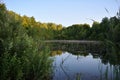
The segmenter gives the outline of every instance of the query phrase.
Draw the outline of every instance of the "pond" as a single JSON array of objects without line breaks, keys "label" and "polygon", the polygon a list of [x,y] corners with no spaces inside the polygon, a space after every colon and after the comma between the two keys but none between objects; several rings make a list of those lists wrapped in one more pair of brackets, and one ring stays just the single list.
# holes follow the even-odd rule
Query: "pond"
[{"label": "pond", "polygon": [[75,44],[60,44],[56,43],[51,45],[51,57],[54,58],[53,67],[53,80],[120,80],[120,56],[117,56],[113,54],[110,54],[106,53],[105,48],[103,48],[103,46],[97,44],[91,45],[93,44]]}]

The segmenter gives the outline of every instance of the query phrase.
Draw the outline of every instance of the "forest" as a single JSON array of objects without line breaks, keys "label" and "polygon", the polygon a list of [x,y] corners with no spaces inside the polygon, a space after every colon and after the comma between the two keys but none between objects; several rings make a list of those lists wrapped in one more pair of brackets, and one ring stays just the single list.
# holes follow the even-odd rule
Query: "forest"
[{"label": "forest", "polygon": [[0,3],[0,64],[0,79],[5,80],[49,80],[51,76],[50,75],[52,72],[52,67],[51,69],[52,61],[53,60],[49,59],[49,54],[47,53],[50,53],[49,47],[45,46],[43,42],[45,40],[90,40],[101,41],[106,44],[109,47],[113,46],[119,49],[120,49],[120,9],[118,12],[117,11],[115,16],[109,18],[107,17],[103,18],[101,22],[94,21],[91,27],[89,24],[74,24],[70,26],[62,26],[62,24],[48,23],[43,23],[36,21],[34,17],[29,17],[25,15],[23,16],[12,11],[7,10],[7,9],[4,3]]}]

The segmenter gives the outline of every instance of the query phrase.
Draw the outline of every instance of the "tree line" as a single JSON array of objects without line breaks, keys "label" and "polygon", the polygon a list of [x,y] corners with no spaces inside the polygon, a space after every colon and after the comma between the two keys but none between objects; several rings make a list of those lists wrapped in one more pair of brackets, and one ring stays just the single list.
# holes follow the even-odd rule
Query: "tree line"
[{"label": "tree line", "polygon": [[100,41],[108,40],[112,41],[116,43],[119,43],[120,39],[118,36],[120,35],[120,18],[115,16],[114,17],[108,18],[107,17],[103,18],[101,22],[100,23],[95,21],[95,23],[94,21],[91,28],[89,24],[75,24],[71,26],[60,29],[62,30],[56,31],[59,33],[53,37],[56,39],[61,39],[65,40],[63,39],[74,40],[102,40]]},{"label": "tree line", "polygon": [[70,26],[66,27],[64,27],[60,24],[50,23],[45,23],[37,22],[33,16],[31,17],[25,16],[27,15],[22,16],[12,11],[8,11],[7,9],[7,13],[10,17],[14,17],[15,21],[19,21],[19,24],[25,28],[27,32],[28,35],[34,37],[38,37],[36,38],[47,40],[55,39],[60,40],[101,40],[101,41],[105,40],[109,40],[113,42],[119,43],[120,39],[118,36],[119,36],[120,32],[120,11],[118,11],[116,16],[108,18],[108,17],[103,18],[101,22],[100,23],[96,21],[95,20],[90,28],[90,25],[88,24],[74,24]]}]

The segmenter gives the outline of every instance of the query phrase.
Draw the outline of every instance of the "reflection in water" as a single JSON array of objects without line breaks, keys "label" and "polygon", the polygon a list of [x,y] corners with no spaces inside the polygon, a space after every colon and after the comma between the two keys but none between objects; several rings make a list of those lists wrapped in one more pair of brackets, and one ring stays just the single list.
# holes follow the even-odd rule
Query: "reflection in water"
[{"label": "reflection in water", "polygon": [[62,55],[62,51],[61,50],[57,50],[55,51],[51,51],[50,57],[51,56]]},{"label": "reflection in water", "polygon": [[[53,63],[54,69],[54,73],[53,80],[120,80],[120,58],[119,54],[108,53],[103,49],[98,45],[80,45],[74,46],[77,44],[73,45],[69,44],[68,45],[64,44],[60,45],[62,44],[57,45],[53,44],[51,47],[51,56],[55,58],[55,59]],[[119,50],[118,51],[119,53]]]}]

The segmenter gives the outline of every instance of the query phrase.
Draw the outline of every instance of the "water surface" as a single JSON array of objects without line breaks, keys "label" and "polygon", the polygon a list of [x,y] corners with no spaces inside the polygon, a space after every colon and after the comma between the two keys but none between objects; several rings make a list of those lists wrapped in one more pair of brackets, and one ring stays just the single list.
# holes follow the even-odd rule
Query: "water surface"
[{"label": "water surface", "polygon": [[53,80],[120,80],[120,66],[118,60],[116,63],[114,59],[113,60],[114,56],[110,57],[111,56],[106,55],[106,53],[103,53],[102,48],[98,47],[98,45],[93,46],[89,45],[90,46],[79,45],[81,46],[75,45],[70,45],[62,44],[61,46],[57,44],[56,43],[56,47],[52,47],[51,55],[54,59],[53,66]]}]

